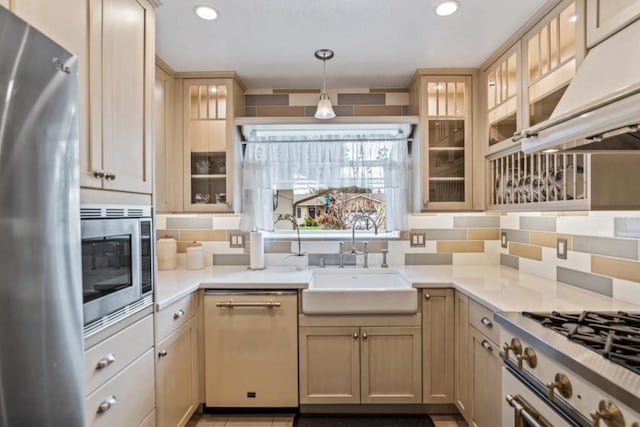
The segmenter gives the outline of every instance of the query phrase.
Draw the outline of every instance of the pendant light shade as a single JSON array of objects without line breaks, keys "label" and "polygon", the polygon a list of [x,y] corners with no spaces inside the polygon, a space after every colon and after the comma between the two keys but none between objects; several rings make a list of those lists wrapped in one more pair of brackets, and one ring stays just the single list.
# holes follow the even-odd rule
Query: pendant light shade
[{"label": "pendant light shade", "polygon": [[333,110],[331,102],[329,97],[326,91],[326,78],[325,69],[326,61],[334,57],[334,52],[328,49],[320,49],[315,52],[314,56],[318,59],[323,61],[323,86],[316,112],[314,116],[317,119],[331,119],[336,116]]}]

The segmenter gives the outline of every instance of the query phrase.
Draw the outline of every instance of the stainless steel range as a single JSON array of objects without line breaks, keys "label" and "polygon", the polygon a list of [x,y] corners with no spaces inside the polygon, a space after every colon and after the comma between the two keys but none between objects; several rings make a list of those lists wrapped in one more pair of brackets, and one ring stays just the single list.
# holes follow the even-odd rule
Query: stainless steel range
[{"label": "stainless steel range", "polygon": [[502,426],[579,426],[640,427],[640,313],[610,312],[577,312],[565,313],[555,312],[535,313],[496,313],[496,321],[502,325],[502,338],[504,345],[501,354],[504,365],[502,379],[503,399]]}]

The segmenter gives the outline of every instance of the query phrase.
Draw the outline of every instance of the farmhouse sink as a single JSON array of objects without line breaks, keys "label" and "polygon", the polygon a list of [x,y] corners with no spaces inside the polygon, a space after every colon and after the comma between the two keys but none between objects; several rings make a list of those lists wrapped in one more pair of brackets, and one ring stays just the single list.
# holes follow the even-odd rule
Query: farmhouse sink
[{"label": "farmhouse sink", "polygon": [[302,291],[302,311],[306,314],[400,314],[413,313],[417,311],[418,300],[417,291],[400,271],[391,269],[320,269],[314,271],[309,288]]}]

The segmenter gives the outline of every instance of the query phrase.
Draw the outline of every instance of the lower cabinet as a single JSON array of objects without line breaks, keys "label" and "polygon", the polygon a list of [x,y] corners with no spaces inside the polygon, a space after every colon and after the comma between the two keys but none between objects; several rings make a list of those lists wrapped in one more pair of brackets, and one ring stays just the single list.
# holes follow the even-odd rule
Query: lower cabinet
[{"label": "lower cabinet", "polygon": [[157,345],[156,389],[158,418],[158,427],[165,427],[185,426],[198,404],[198,388],[197,384],[198,366],[197,349],[198,351],[196,319],[193,318],[162,341]]},{"label": "lower cabinet", "polygon": [[421,384],[421,344],[420,327],[302,327],[299,334],[300,344],[300,404],[419,403],[422,399]]},{"label": "lower cabinet", "polygon": [[453,289],[425,289],[421,292],[423,296],[422,313],[423,394],[423,403],[437,403],[441,404],[454,402],[454,342],[455,338],[454,305],[454,297],[455,293]]},{"label": "lower cabinet", "polygon": [[492,427],[500,424],[501,414],[501,361],[499,355],[499,347],[472,326],[469,331],[470,354],[471,384],[470,388],[472,399],[471,406],[472,412],[470,425],[477,427]]},{"label": "lower cabinet", "polygon": [[469,301],[467,296],[459,292],[455,292],[454,311],[455,339],[455,344],[454,365],[455,371],[454,394],[454,402],[461,414],[466,420],[470,415],[470,401],[469,378],[469,318],[468,314],[469,308]]}]

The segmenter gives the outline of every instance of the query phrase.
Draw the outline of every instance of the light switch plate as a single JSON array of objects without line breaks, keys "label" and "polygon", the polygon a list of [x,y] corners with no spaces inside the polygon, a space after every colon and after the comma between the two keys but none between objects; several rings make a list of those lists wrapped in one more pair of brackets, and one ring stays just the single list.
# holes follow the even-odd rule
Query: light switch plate
[{"label": "light switch plate", "polygon": [[425,244],[426,238],[425,233],[415,233],[411,232],[410,235],[410,247],[425,247],[426,242]]},{"label": "light switch plate", "polygon": [[238,232],[237,233],[233,232],[229,234],[229,238],[230,248],[244,248],[245,246],[245,237],[244,233]]},{"label": "light switch plate", "polygon": [[559,239],[561,238],[557,239],[557,258],[562,259],[567,259],[567,239]]},{"label": "light switch plate", "polygon": [[507,233],[504,231],[502,231],[501,234],[501,247],[503,248],[507,248],[508,246],[508,240]]}]

